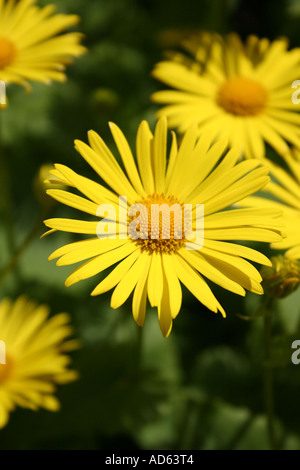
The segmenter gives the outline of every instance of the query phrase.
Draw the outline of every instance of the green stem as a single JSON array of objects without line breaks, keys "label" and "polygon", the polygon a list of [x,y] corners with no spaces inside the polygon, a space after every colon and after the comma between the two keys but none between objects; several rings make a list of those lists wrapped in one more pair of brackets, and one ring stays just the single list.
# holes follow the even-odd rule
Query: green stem
[{"label": "green stem", "polygon": [[233,436],[226,446],[227,451],[228,450],[237,450],[235,449],[239,442],[245,435],[248,430],[253,423],[254,419],[254,415],[250,415],[248,419],[245,420],[245,421],[238,430]]},{"label": "green stem", "polygon": [[186,411],[181,428],[181,433],[179,447],[180,450],[190,450],[194,448],[194,442],[199,421],[199,413],[200,415],[199,407],[199,403],[192,401],[188,401],[186,405]]},{"label": "green stem", "polygon": [[265,308],[264,323],[264,337],[263,341],[264,347],[264,374],[263,378],[264,388],[264,394],[265,410],[267,422],[268,435],[269,439],[270,446],[272,450],[277,450],[277,442],[275,434],[274,423],[274,408],[273,385],[273,371],[272,366],[270,363],[270,349],[272,333],[272,314],[271,309],[273,305],[273,299],[267,299]]},{"label": "green stem", "polygon": [[[0,133],[0,197],[2,209],[3,216],[6,241],[7,246],[9,255],[13,255],[15,248],[15,242],[13,224],[12,210],[12,206],[9,187],[9,177],[8,172],[6,167],[6,163],[3,155],[2,142],[2,133]],[[0,129],[1,127],[1,115],[0,113]]]},{"label": "green stem", "polygon": [[37,221],[20,246],[13,254],[11,260],[7,264],[0,272],[0,284],[4,279],[15,267],[20,258],[27,248],[36,237],[42,226],[42,222],[46,217],[48,212],[47,210],[43,210],[40,216]]}]

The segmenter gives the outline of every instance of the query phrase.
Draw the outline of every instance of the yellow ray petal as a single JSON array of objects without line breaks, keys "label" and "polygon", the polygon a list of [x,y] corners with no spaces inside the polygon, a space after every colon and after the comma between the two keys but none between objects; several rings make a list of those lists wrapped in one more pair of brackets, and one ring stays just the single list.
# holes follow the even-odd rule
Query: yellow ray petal
[{"label": "yellow ray petal", "polygon": [[141,275],[138,281],[134,291],[132,303],[132,310],[133,316],[136,322],[139,326],[143,326],[145,318],[146,313],[147,291],[147,283],[151,259],[149,256],[147,261],[146,261],[144,270]]},{"label": "yellow ray petal", "polygon": [[[127,141],[124,135],[117,125],[109,121],[109,125],[120,154],[128,175],[129,180],[131,181],[132,185],[137,193],[142,196],[146,194],[142,185],[132,153]],[[126,193],[123,194],[126,195]]]},{"label": "yellow ray petal", "polygon": [[167,120],[163,115],[159,120],[156,126],[154,134],[153,147],[153,165],[154,181],[155,189],[156,193],[165,193],[165,175],[166,167],[167,133]]},{"label": "yellow ray petal", "polygon": [[121,306],[128,298],[132,292],[140,278],[147,268],[149,264],[149,256],[146,252],[142,252],[138,258],[132,266],[127,272],[117,286],[114,291],[111,298],[111,307],[115,309]]},{"label": "yellow ray petal", "polygon": [[163,260],[163,264],[165,279],[165,289],[168,289],[169,295],[170,311],[172,318],[175,318],[178,314],[181,308],[182,300],[182,292],[180,283],[175,273],[172,262],[172,256],[168,255],[163,255],[162,260]]},{"label": "yellow ray petal", "polygon": [[157,307],[160,303],[162,297],[163,289],[163,277],[162,258],[160,253],[153,252],[151,256],[151,263],[149,272],[148,283],[148,296],[151,307]]},{"label": "yellow ray petal", "polygon": [[152,145],[153,136],[146,121],[142,121],[138,129],[136,141],[136,149],[138,165],[143,185],[147,194],[151,194],[155,192],[154,183],[152,165],[151,147]]},{"label": "yellow ray petal", "polygon": [[213,282],[230,291],[240,295],[245,296],[245,290],[237,282],[233,281],[223,274],[222,271],[216,268],[203,257],[200,252],[192,251],[182,250],[180,254],[184,259],[200,273]]},{"label": "yellow ray petal", "polygon": [[219,309],[223,316],[227,316],[226,315],[224,310],[214,296],[207,284],[199,274],[184,260],[180,256],[176,255],[172,258],[173,264],[176,274],[179,279],[194,296],[204,305],[210,310],[216,313]]},{"label": "yellow ray petal", "polygon": [[110,290],[118,284],[124,277],[133,264],[137,259],[139,257],[140,253],[139,249],[136,249],[134,252],[118,264],[105,279],[98,284],[96,288],[92,291],[91,295],[96,296],[101,294]]},{"label": "yellow ray petal", "polygon": [[137,247],[132,243],[129,242],[117,248],[108,252],[102,254],[86,262],[79,267],[66,279],[65,284],[68,287],[82,280],[93,276],[103,271],[114,264],[120,261],[131,254]]}]

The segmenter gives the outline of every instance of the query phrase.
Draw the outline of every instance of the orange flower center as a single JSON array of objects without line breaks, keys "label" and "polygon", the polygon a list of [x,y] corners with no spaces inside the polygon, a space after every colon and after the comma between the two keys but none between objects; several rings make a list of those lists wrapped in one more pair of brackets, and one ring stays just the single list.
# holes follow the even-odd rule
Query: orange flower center
[{"label": "orange flower center", "polygon": [[16,51],[15,47],[11,41],[3,37],[0,37],[0,69],[4,68],[12,63],[16,55]]},{"label": "orange flower center", "polygon": [[217,103],[226,111],[231,114],[239,116],[254,116],[260,114],[266,106],[268,98],[267,92],[261,84],[253,80],[242,77],[235,77],[227,80],[220,88],[217,95]]},{"label": "orange flower center", "polygon": [[6,359],[5,364],[0,363],[0,385],[6,381],[11,375],[13,367],[13,362],[10,357],[6,355]]},{"label": "orange flower center", "polygon": [[151,253],[155,252],[160,253],[174,253],[185,245],[184,228],[184,206],[171,196],[166,196],[163,194],[152,194],[133,204],[132,209],[136,215],[129,214],[128,222],[129,222],[128,232],[130,237],[140,246],[141,250]]}]

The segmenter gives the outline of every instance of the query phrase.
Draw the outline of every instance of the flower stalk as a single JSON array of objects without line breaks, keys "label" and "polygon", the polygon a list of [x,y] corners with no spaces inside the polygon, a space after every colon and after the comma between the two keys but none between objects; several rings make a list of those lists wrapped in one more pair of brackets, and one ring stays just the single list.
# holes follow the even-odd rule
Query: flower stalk
[{"label": "flower stalk", "polygon": [[[15,245],[14,240],[14,234],[12,216],[12,207],[10,194],[9,187],[9,178],[5,160],[3,153],[3,144],[2,133],[0,132],[0,192],[1,206],[3,217],[5,234],[6,238],[7,247],[10,254],[12,254],[14,250]],[[2,118],[0,114],[0,131],[1,131]]]},{"label": "flower stalk", "polygon": [[269,443],[272,450],[276,450],[278,448],[274,425],[274,405],[273,382],[273,370],[271,362],[271,353],[270,351],[272,335],[272,310],[274,306],[274,298],[270,297],[267,297],[264,308],[265,312],[264,319],[264,328],[263,341],[264,361],[263,384],[264,396],[265,410]]}]

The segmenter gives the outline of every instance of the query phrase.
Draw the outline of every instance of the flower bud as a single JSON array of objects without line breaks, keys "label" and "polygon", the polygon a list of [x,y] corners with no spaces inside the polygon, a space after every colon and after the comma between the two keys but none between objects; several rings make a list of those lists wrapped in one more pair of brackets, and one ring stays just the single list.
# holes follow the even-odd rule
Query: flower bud
[{"label": "flower bud", "polygon": [[286,297],[295,291],[300,286],[300,262],[296,260],[283,255],[279,255],[271,258],[272,266],[270,267],[264,266],[261,270],[261,274],[263,279],[262,283],[265,293],[272,297],[281,298]]},{"label": "flower bud", "polygon": [[46,192],[47,189],[65,189],[65,186],[59,183],[55,184],[54,181],[56,178],[49,172],[54,169],[53,164],[43,164],[40,168],[34,179],[33,184],[35,194],[40,203],[44,206],[51,206],[55,203],[54,199],[47,195]]}]

